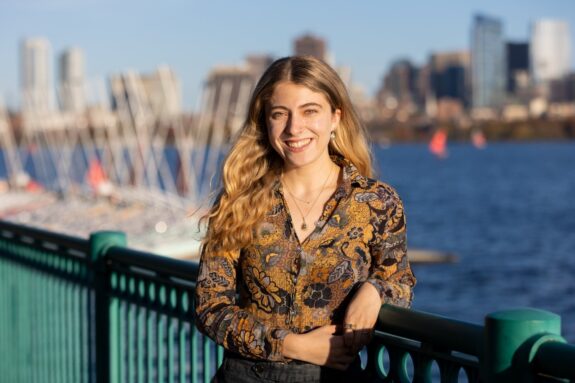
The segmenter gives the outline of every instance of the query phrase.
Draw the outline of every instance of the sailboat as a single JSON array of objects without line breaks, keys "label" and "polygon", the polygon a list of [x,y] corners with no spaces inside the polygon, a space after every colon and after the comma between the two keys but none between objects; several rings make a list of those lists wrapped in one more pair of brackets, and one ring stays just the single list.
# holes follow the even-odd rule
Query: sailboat
[{"label": "sailboat", "polygon": [[487,144],[486,139],[482,131],[478,129],[474,129],[471,134],[472,145],[478,149],[483,149],[485,148]]},{"label": "sailboat", "polygon": [[428,146],[431,153],[432,153],[439,158],[446,158],[448,154],[447,149],[447,132],[443,129],[438,129],[433,135],[430,141]]}]

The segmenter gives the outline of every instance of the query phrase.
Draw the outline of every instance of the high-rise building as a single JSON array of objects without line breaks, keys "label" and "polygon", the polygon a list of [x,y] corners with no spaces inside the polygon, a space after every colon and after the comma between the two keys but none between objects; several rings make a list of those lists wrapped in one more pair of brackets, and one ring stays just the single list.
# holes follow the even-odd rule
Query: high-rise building
[{"label": "high-rise building", "polygon": [[517,92],[518,88],[526,87],[528,85],[529,73],[529,44],[520,42],[509,42],[506,44],[507,76],[507,84],[506,88],[508,93],[513,94]]},{"label": "high-rise building", "polygon": [[146,92],[150,107],[155,116],[161,120],[164,120],[180,116],[182,112],[182,103],[181,84],[174,71],[169,66],[163,65],[156,69],[152,74],[142,76],[143,85]]},{"label": "high-rise building", "polygon": [[468,51],[461,51],[459,52],[451,52],[433,53],[430,58],[430,72],[431,87],[434,95],[437,100],[447,98],[459,101],[463,107],[468,104],[469,94],[468,77],[470,62],[470,56]]},{"label": "high-rise building", "polygon": [[550,87],[549,98],[551,102],[566,102],[571,103],[575,101],[575,73],[571,73],[566,75],[559,79],[553,80],[550,81]]},{"label": "high-rise building", "polygon": [[531,61],[534,80],[539,83],[561,78],[567,74],[570,70],[571,46],[569,28],[567,22],[552,20],[541,20],[536,22],[532,25],[531,36]]},{"label": "high-rise building", "polygon": [[409,60],[403,59],[394,62],[384,78],[383,82],[383,86],[378,93],[378,100],[381,105],[395,105],[400,108],[419,104],[418,89],[418,70]]},{"label": "high-rise building", "polygon": [[328,62],[326,43],[324,39],[314,36],[310,34],[306,34],[294,40],[294,54],[299,56],[306,55],[312,56],[324,61]]},{"label": "high-rise building", "polygon": [[205,83],[202,98],[203,104],[201,108],[202,114],[199,130],[201,135],[207,135],[208,141],[217,144],[228,140],[241,126],[245,119],[251,93],[262,74],[273,61],[273,57],[269,55],[247,55],[244,65],[226,66],[217,66],[211,70]]},{"label": "high-rise building", "polygon": [[503,26],[500,20],[482,15],[476,15],[473,23],[471,37],[471,70],[472,102],[473,108],[481,109],[485,108],[490,109],[500,109],[504,100],[506,81],[505,45],[503,38]]},{"label": "high-rise building", "polygon": [[53,110],[53,93],[52,82],[51,59],[51,49],[49,41],[43,38],[30,38],[22,41],[20,49],[21,99],[21,108],[24,113],[45,113]]},{"label": "high-rise building", "polygon": [[61,110],[69,112],[82,112],[86,107],[85,84],[85,64],[83,52],[77,48],[71,48],[62,53],[59,60],[59,98]]},{"label": "high-rise building", "polygon": [[166,121],[181,114],[181,85],[174,72],[167,66],[160,66],[156,71],[151,74],[142,75],[131,71],[110,77],[110,85],[112,96],[112,108],[122,113],[128,113],[132,115],[132,118],[144,121]]}]

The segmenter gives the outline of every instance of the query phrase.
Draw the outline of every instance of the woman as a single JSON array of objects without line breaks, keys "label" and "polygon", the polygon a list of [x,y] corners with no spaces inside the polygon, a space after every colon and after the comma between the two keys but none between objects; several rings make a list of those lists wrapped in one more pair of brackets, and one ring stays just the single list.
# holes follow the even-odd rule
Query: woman
[{"label": "woman", "polygon": [[226,348],[224,360],[214,380],[224,382],[307,381],[347,381],[362,375],[358,366],[358,351],[369,342],[382,302],[409,307],[415,280],[406,257],[405,220],[401,200],[390,186],[371,179],[371,162],[365,135],[342,82],[334,70],[322,61],[309,57],[287,57],[274,62],[262,76],[252,95],[247,119],[223,165],[223,187],[218,199],[208,214],[209,226],[203,246],[196,292],[197,324],[200,330]]}]

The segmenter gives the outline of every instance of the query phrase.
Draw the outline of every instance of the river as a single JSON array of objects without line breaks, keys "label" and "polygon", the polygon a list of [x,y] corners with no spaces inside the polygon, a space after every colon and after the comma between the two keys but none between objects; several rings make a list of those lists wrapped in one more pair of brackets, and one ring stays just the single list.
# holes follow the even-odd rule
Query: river
[{"label": "river", "polygon": [[395,145],[388,149],[375,148],[374,152],[381,179],[395,187],[404,201],[407,218],[409,247],[447,251],[457,255],[460,261],[454,264],[418,265],[413,268],[418,279],[413,308],[481,324],[486,313],[513,307],[533,307],[551,311],[562,316],[562,332],[570,343],[575,343],[575,143],[498,143],[481,150],[465,144],[450,145],[448,159],[436,159],[429,153],[426,146],[417,144]]}]

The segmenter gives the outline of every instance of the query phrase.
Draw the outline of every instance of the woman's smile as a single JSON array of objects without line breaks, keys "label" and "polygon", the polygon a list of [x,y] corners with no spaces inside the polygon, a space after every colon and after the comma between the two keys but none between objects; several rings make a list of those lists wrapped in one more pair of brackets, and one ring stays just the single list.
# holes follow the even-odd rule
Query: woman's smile
[{"label": "woman's smile", "polygon": [[285,142],[291,152],[299,152],[305,150],[312,140],[312,138],[304,138],[306,139],[292,140],[286,140]]}]

